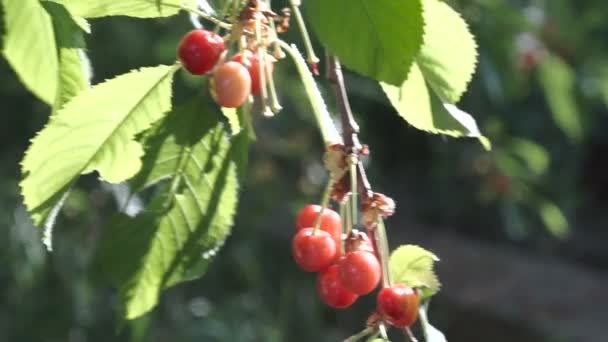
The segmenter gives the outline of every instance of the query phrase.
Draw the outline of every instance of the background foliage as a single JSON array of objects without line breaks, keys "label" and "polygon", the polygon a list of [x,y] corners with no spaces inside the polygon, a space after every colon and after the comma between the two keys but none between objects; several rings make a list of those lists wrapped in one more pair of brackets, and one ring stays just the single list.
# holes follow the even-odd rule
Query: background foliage
[{"label": "background foliage", "polygon": [[[476,76],[459,106],[475,116],[483,132],[492,140],[495,149],[486,153],[478,144],[426,135],[408,127],[394,112],[378,84],[349,73],[347,81],[365,140],[372,147],[371,176],[378,189],[396,195],[400,209],[393,222],[419,222],[433,229],[449,229],[468,237],[513,245],[529,253],[550,254],[605,269],[608,257],[598,241],[605,237],[608,165],[600,158],[607,147],[608,67],[605,42],[607,5],[598,0],[576,5],[573,1],[560,0],[543,2],[481,1],[450,2],[465,16],[477,38],[480,60]],[[305,203],[318,200],[321,146],[310,142],[319,141],[304,95],[297,84],[295,69],[288,62],[276,65],[285,111],[272,120],[258,118],[255,123],[258,134],[233,233],[204,278],[172,289],[164,296],[158,310],[128,325],[116,338],[113,332],[119,305],[116,293],[98,280],[100,266],[92,263],[99,244],[100,231],[114,210],[121,190],[100,184],[90,175],[79,180],[60,215],[54,255],[47,255],[20,202],[18,162],[31,137],[47,121],[48,107],[27,92],[4,60],[0,60],[0,100],[4,122],[0,127],[0,213],[2,269],[0,273],[0,341],[161,341],[165,340],[246,341],[334,341],[355,330],[371,303],[359,303],[353,312],[336,314],[316,301],[312,278],[295,270],[288,252],[294,214]],[[190,27],[185,14],[176,17],[146,21],[120,17],[94,19],[94,30],[86,41],[94,70],[93,84],[138,67],[173,63],[176,42]],[[180,71],[175,78],[175,100],[199,93],[199,84]],[[45,39],[65,48],[67,58],[82,44]],[[39,97],[49,104],[56,100],[48,89],[41,89]],[[35,34],[25,50],[33,53],[41,47]],[[440,319],[439,326],[449,326],[450,316]],[[407,226],[393,226],[388,229],[407,231]],[[5,12],[13,1],[2,1]],[[293,31],[289,40],[298,40]]]}]

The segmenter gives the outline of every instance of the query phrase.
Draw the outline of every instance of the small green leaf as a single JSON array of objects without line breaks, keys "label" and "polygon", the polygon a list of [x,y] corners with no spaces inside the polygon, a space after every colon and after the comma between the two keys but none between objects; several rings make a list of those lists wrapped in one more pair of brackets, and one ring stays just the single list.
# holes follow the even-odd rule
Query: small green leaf
[{"label": "small green leaf", "polygon": [[541,87],[545,94],[546,100],[551,110],[555,123],[564,133],[567,137],[576,142],[581,141],[584,131],[581,114],[576,100],[574,96],[575,92],[575,76],[570,66],[557,55],[547,54],[539,64],[537,70],[537,74]]},{"label": "small green leaf", "polygon": [[538,209],[540,217],[547,228],[555,237],[562,238],[566,237],[570,231],[568,221],[566,217],[562,211],[557,205],[550,201],[542,201],[539,205]]},{"label": "small green leaf", "polygon": [[531,172],[536,175],[541,175],[548,169],[550,161],[549,154],[545,148],[533,141],[521,138],[514,138],[509,141],[507,149],[509,152],[520,158],[527,166],[527,173]]},{"label": "small green leaf", "polygon": [[150,18],[171,16],[176,14],[180,9],[181,6],[196,8],[196,0],[163,0],[160,9],[157,6],[157,0],[98,0],[94,1],[86,0],[52,0],[66,6],[75,15],[86,18],[93,18],[109,16],[128,16],[142,18]]},{"label": "small green leaf", "polygon": [[457,103],[461,96],[465,92],[475,70],[477,59],[476,43],[465,22],[460,15],[445,3],[437,0],[423,0],[423,15],[425,24],[424,41],[416,61],[426,81],[443,102],[450,103]]},{"label": "small green leaf", "polygon": [[415,128],[431,133],[448,135],[454,137],[473,137],[479,139],[482,144],[486,149],[490,149],[490,143],[480,132],[474,118],[470,115],[460,110],[454,105],[443,103],[433,94],[429,92],[422,73],[417,64],[414,64],[411,69],[407,80],[399,87],[394,86],[386,83],[380,83],[382,88],[399,115]]},{"label": "small green leaf", "polygon": [[433,270],[434,262],[439,260],[434,254],[416,245],[403,245],[391,253],[389,264],[390,272],[392,277],[393,283],[402,283],[412,287],[420,288],[422,291],[422,298],[427,298],[435,294],[440,289],[440,284],[438,279]]},{"label": "small green leaf", "polygon": [[419,51],[422,43],[423,28],[422,7],[420,0],[409,0],[405,1],[383,0],[370,1],[366,0],[308,0],[304,3],[308,19],[322,44],[328,49],[330,53],[335,54],[345,66],[362,74],[393,85],[399,85],[404,82],[415,57]]},{"label": "small green leaf", "polygon": [[447,342],[445,335],[439,330],[430,324],[428,317],[428,313],[429,301],[427,301],[419,307],[419,314],[418,316],[423,333],[425,337],[425,342]]},{"label": "small green leaf", "polygon": [[40,224],[62,194],[79,176],[96,170],[104,180],[116,183],[126,180],[138,172],[141,164],[140,158],[143,154],[142,146],[134,140],[135,135],[150,127],[153,122],[161,118],[171,107],[171,92],[172,76],[178,66],[160,66],[152,68],[143,68],[107,81],[81,93],[75,97],[53,116],[43,130],[39,132],[28,149],[22,162],[23,179],[21,185],[25,203],[36,224]]},{"label": "small green leaf", "polygon": [[3,54],[26,87],[40,99],[49,104],[53,104],[57,92],[58,58],[55,37],[51,18],[38,0],[2,0],[6,33],[2,50]]},{"label": "small green leaf", "polygon": [[195,100],[172,112],[147,135],[144,141],[146,152],[141,170],[132,183],[138,189],[163,179],[168,182],[141,214],[133,218],[122,215],[117,216],[107,227],[102,238],[99,256],[99,261],[105,272],[119,289],[123,303],[125,319],[137,318],[155,306],[162,290],[181,282],[197,278],[204,274],[210,261],[224,242],[230,232],[237,203],[237,172],[239,156],[247,146],[239,143],[234,136],[231,141],[216,111]]}]

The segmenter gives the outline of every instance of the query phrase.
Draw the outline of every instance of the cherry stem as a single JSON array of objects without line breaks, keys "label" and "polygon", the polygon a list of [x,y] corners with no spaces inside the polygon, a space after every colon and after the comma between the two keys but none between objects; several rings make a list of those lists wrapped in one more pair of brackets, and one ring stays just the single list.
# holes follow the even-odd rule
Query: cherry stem
[{"label": "cherry stem", "polygon": [[378,327],[380,334],[383,339],[388,340],[387,330],[384,322],[381,322]]},{"label": "cherry stem", "polygon": [[372,327],[369,327],[349,337],[342,342],[355,342],[374,333],[376,329]]},{"label": "cherry stem", "polygon": [[273,50],[273,56],[277,59],[281,59],[285,57],[284,53],[281,49],[280,45],[278,41],[278,34],[276,30],[276,26],[274,20],[270,20],[270,26],[273,31],[274,31],[275,37],[276,39],[272,42]]},{"label": "cherry stem", "polygon": [[[341,252],[340,255],[344,255],[345,251],[345,237],[347,237],[349,232],[347,230],[347,225],[344,219],[341,220],[342,225],[341,230],[342,234],[340,241]],[[346,213],[347,209],[346,202],[343,202],[339,204],[339,209],[341,218],[346,218]]]},{"label": "cherry stem", "polygon": [[403,329],[403,332],[406,337],[408,337],[411,342],[418,342],[418,340],[413,333],[409,327],[407,327]]},{"label": "cherry stem", "polygon": [[162,7],[163,6],[177,8],[184,10],[188,12],[193,13],[204,19],[209,21],[217,25],[222,28],[227,29],[231,29],[232,25],[214,17],[204,12],[197,9],[182,5],[178,5],[169,3],[161,2]]},{"label": "cherry stem", "polygon": [[376,242],[377,250],[379,259],[380,259],[382,271],[382,277],[383,287],[389,287],[392,285],[392,281],[390,272],[389,261],[390,256],[388,252],[389,250],[387,235],[386,230],[383,219],[379,217],[378,223],[374,231],[375,231],[374,237]]},{"label": "cherry stem", "polygon": [[321,209],[317,215],[314,222],[312,235],[315,235],[320,225],[322,216],[324,212],[328,205],[331,191],[332,187],[332,183],[331,179],[329,179],[325,188],[321,202]]},{"label": "cherry stem", "polygon": [[351,191],[350,204],[351,206],[352,224],[355,225],[358,223],[358,212],[359,206],[358,208],[357,193],[357,163],[358,163],[356,155],[349,155],[350,173]]},{"label": "cherry stem", "polygon": [[311,66],[315,66],[319,62],[319,58],[317,57],[315,53],[305,24],[301,13],[299,7],[302,1],[298,0],[290,0],[290,1],[297,24],[302,34],[305,47],[307,55],[307,61]]},{"label": "cherry stem", "polygon": [[349,197],[345,202],[346,209],[345,226],[345,234],[348,239],[348,235],[349,236],[352,229],[353,222],[352,219],[352,200],[351,202]]},{"label": "cherry stem", "polygon": [[[270,102],[271,110],[275,113],[277,113],[281,111],[283,107],[281,106],[279,101],[278,98],[273,75],[271,71],[271,69],[267,64],[264,68],[267,78],[270,97]],[[267,60],[266,63],[270,63]]]},{"label": "cherry stem", "polygon": [[270,117],[274,115],[273,111],[268,107],[268,92],[266,86],[267,84],[265,68],[266,58],[266,53],[265,48],[262,43],[261,23],[259,18],[256,17],[255,22],[255,31],[256,39],[258,43],[257,49],[258,55],[258,72],[260,80],[261,98],[261,103],[264,116]]},{"label": "cherry stem", "polygon": [[[233,0],[227,0],[224,4],[224,6],[221,11],[220,14],[221,17],[225,17],[225,16],[228,11]],[[214,33],[217,34],[218,34],[221,27],[217,23],[215,24]]]}]

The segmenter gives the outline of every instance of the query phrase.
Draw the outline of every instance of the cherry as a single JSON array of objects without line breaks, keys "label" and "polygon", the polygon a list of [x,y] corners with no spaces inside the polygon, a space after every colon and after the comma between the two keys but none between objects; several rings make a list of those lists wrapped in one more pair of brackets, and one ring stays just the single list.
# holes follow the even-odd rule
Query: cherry
[{"label": "cherry", "polygon": [[218,61],[222,52],[224,51],[225,47],[222,37],[210,31],[198,29],[188,32],[182,39],[178,46],[178,57],[184,67],[191,73],[197,75],[201,75],[210,71]]},{"label": "cherry", "polygon": [[[325,208],[321,217],[319,228],[324,231],[328,232],[334,239],[337,245],[340,245],[341,235],[341,219],[339,214],[330,208]],[[322,207],[314,204],[310,204],[301,209],[301,210],[296,218],[296,230],[298,231],[303,228],[309,227],[313,227],[316,219],[321,210]]]},{"label": "cherry", "polygon": [[228,61],[217,68],[213,75],[211,82],[211,91],[217,103],[223,107],[234,108],[238,107],[244,103],[250,93],[251,83],[251,78],[246,68],[239,63],[232,61]]},{"label": "cherry", "polygon": [[404,328],[409,326],[416,321],[419,305],[419,299],[417,293],[409,286],[402,284],[396,284],[389,287],[385,287],[378,293],[377,300],[378,310],[386,321],[393,326],[400,328]]},{"label": "cherry", "polygon": [[317,290],[322,301],[329,306],[335,308],[346,308],[352,305],[357,300],[358,296],[344,287],[339,277],[339,269],[338,265],[333,265],[319,273],[317,280]]},{"label": "cherry", "polygon": [[313,236],[313,228],[306,228],[301,230],[297,233],[292,241],[292,250],[293,256],[297,264],[304,270],[310,272],[315,272],[320,271],[329,266],[334,260],[338,251],[335,241],[330,234],[321,230],[317,230]]},{"label": "cherry", "polygon": [[[244,65],[247,69],[250,75],[251,79],[251,94],[255,95],[259,93],[261,89],[260,74],[259,63],[259,59],[257,54],[247,54],[248,58],[247,57],[244,59],[242,54],[237,54],[231,59]],[[271,74],[275,65],[266,58],[266,67]]]},{"label": "cherry", "polygon": [[340,278],[345,287],[356,294],[361,295],[368,294],[376,288],[381,277],[381,267],[378,260],[374,254],[366,251],[357,251],[353,252],[350,252],[340,259],[339,264],[339,271]]}]

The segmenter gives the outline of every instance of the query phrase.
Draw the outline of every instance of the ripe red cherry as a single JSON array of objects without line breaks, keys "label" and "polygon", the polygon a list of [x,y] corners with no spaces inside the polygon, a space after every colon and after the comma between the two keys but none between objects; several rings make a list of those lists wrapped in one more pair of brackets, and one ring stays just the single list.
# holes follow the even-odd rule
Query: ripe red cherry
[{"label": "ripe red cherry", "polygon": [[[259,93],[261,89],[260,74],[259,63],[259,59],[257,54],[249,54],[247,59],[245,61],[242,54],[237,54],[231,59],[242,64],[246,67],[249,72],[251,79],[251,94],[255,95]],[[274,64],[266,59],[266,67],[271,75],[273,71]]]},{"label": "ripe red cherry", "polygon": [[197,75],[201,75],[206,73],[211,70],[218,61],[221,54],[225,48],[223,39],[219,35],[206,30],[199,29],[188,32],[182,39],[178,46],[178,57],[184,67],[191,73]]},{"label": "ripe red cherry", "polygon": [[358,296],[344,287],[339,277],[339,270],[337,265],[333,265],[319,273],[317,280],[317,290],[322,301],[329,306],[335,308],[346,308],[352,305],[357,300]]},{"label": "ripe red cherry", "polygon": [[345,287],[354,293],[360,295],[364,295],[369,293],[375,289],[378,284],[381,277],[381,267],[375,255],[366,251],[356,251],[354,252],[346,253],[346,255],[339,260],[339,271],[340,278]]},{"label": "ripe red cherry", "polygon": [[[333,237],[337,244],[339,244],[341,239],[341,219],[339,214],[330,208],[325,208],[321,217],[319,228],[324,231],[328,232]],[[314,204],[310,204],[301,209],[301,210],[296,218],[296,229],[297,231],[303,228],[312,227],[322,207]]]},{"label": "ripe red cherry", "polygon": [[409,286],[402,284],[396,284],[392,286],[383,288],[378,294],[377,299],[378,310],[386,321],[393,326],[400,328],[404,328],[409,326],[416,321],[419,305],[419,298],[415,291]]},{"label": "ripe red cherry", "polygon": [[212,94],[218,104],[224,107],[233,108],[240,107],[250,94],[251,79],[247,70],[244,66],[239,63],[232,61],[230,61],[223,64],[217,68],[212,77],[211,88]]},{"label": "ripe red cherry", "polygon": [[297,233],[292,241],[292,250],[293,256],[297,264],[304,270],[310,272],[315,272],[320,271],[328,267],[334,260],[338,251],[335,241],[327,232],[318,229],[313,236],[313,228],[306,228],[301,230]]}]

